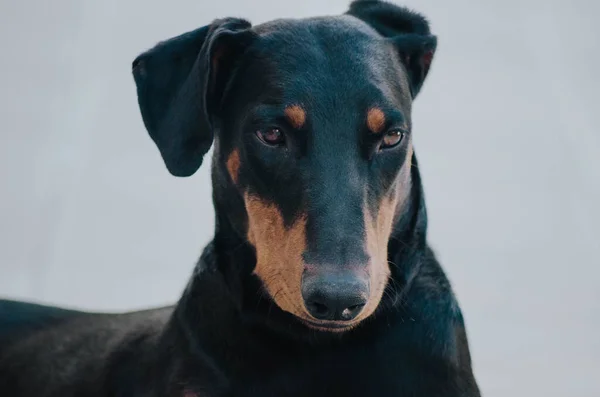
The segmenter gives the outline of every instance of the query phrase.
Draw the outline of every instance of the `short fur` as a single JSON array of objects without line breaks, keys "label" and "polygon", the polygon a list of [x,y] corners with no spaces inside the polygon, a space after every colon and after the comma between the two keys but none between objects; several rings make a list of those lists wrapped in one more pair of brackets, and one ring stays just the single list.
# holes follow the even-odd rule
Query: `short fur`
[{"label": "short fur", "polygon": [[[411,106],[429,72],[437,42],[423,16],[383,1],[355,1],[344,16],[276,21],[253,27],[246,20],[226,18],[159,44],[134,60],[133,67],[142,118],[169,171],[178,177],[194,174],[214,140],[212,172],[216,227],[213,241],[206,247],[179,302],[173,307],[123,314],[86,313],[19,302],[0,301],[0,395],[15,397],[172,397],[429,396],[480,396],[473,372],[463,316],[448,281],[426,240],[427,216],[420,174],[412,144]],[[349,292],[334,286],[345,283],[365,300],[355,318],[345,321],[316,320],[310,304],[313,291]],[[284,144],[266,142],[263,133],[275,125],[285,136]],[[402,137],[394,147],[382,147],[383,137],[390,132]]]}]

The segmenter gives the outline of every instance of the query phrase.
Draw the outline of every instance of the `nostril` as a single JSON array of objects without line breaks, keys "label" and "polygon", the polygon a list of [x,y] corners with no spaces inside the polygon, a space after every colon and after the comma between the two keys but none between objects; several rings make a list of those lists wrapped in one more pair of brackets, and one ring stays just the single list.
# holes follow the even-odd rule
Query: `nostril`
[{"label": "nostril", "polygon": [[364,303],[359,303],[361,304],[356,304],[348,307],[341,312],[341,319],[344,321],[349,321],[353,319],[358,315],[365,305]]},{"label": "nostril", "polygon": [[325,304],[314,301],[307,303],[307,308],[311,314],[313,316],[318,319],[329,319],[330,314],[330,310],[329,309]]},{"label": "nostril", "polygon": [[306,306],[310,314],[315,318],[319,320],[326,320],[349,321],[357,317],[364,307],[365,303],[360,303],[351,305],[344,308],[344,305],[337,301],[338,305],[328,305],[321,302],[313,300],[306,303]]}]

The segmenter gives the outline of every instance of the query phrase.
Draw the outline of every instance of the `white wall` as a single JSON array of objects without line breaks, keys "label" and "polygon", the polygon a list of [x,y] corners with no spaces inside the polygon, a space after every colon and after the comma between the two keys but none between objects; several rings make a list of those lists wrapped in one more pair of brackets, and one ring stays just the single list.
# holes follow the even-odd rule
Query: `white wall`
[{"label": "white wall", "polygon": [[[600,134],[597,125],[600,58],[597,43],[600,30],[594,23],[600,12],[599,1],[488,0],[484,1],[409,0],[405,3],[429,16],[441,42],[432,71],[415,108],[416,145],[423,174],[431,219],[430,239],[453,282],[466,315],[476,373],[486,396],[596,397],[600,395],[600,209]],[[224,16],[242,16],[256,23],[278,17],[335,14],[346,10],[347,1],[222,0],[206,1],[27,0],[0,2],[0,172],[2,187],[0,202],[0,296],[99,310],[127,310],[175,302],[204,244],[210,240],[213,223],[208,166],[189,180],[170,177],[145,131],[138,112],[130,65],[134,57],[157,42]]]}]

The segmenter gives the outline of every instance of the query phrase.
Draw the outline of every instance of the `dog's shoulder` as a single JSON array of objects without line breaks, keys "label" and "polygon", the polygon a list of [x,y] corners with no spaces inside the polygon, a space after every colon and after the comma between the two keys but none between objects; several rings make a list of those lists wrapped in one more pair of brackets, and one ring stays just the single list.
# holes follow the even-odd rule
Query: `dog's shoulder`
[{"label": "dog's shoulder", "polygon": [[126,361],[134,356],[141,361],[150,344],[155,344],[171,313],[173,308],[166,308],[119,314],[91,313],[81,312],[14,302],[2,302],[0,314],[0,330],[4,330],[4,335],[0,341],[0,390],[11,391],[12,395],[27,396],[31,395],[42,396],[58,394],[69,397],[70,390],[80,392],[83,385],[91,388],[90,392],[97,393],[100,386],[105,384],[105,380],[109,367],[114,360]]}]

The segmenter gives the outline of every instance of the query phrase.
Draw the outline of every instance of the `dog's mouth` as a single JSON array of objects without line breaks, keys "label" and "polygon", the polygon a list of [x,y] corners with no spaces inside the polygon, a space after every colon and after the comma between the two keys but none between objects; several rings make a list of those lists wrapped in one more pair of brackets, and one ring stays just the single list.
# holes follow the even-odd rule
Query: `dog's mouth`
[{"label": "dog's mouth", "polygon": [[354,328],[359,322],[355,322],[349,323],[350,322],[327,321],[320,321],[310,320],[303,318],[299,318],[307,327],[317,331],[332,332],[345,332],[350,330]]}]

